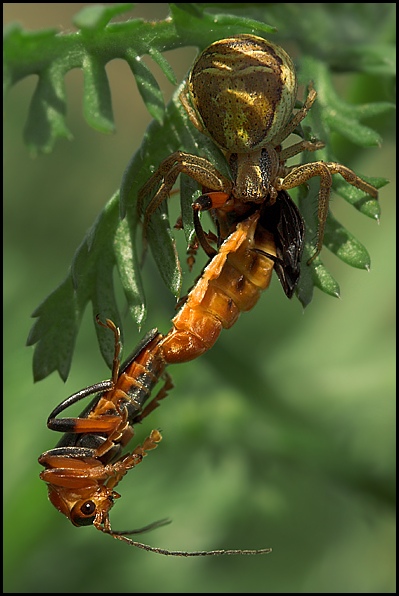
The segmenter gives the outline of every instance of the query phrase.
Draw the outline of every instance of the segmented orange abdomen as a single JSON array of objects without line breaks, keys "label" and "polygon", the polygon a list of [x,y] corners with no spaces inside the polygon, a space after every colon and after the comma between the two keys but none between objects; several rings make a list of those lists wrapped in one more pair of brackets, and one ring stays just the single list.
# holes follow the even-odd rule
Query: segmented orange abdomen
[{"label": "segmented orange abdomen", "polygon": [[[164,337],[158,332],[153,339],[146,344],[145,348],[134,357],[131,362],[128,362],[124,367],[118,378],[116,385],[113,390],[109,392],[114,403],[127,406],[129,416],[130,415],[129,406],[129,398],[136,404],[144,404],[163,373],[165,368],[165,363],[160,345],[161,339]],[[95,417],[97,411],[100,406],[100,402],[93,411]]]},{"label": "segmented orange abdomen", "polygon": [[118,441],[119,446],[123,447],[130,441],[133,435],[133,430],[130,424],[133,418],[138,415],[139,409],[146,402],[165,369],[166,364],[159,346],[162,335],[158,332],[155,337],[129,362],[125,365],[117,380],[115,387],[103,395],[87,417],[97,419],[105,414],[109,414],[112,409],[119,410],[123,405],[126,409],[127,417],[125,428]]},{"label": "segmented orange abdomen", "polygon": [[236,230],[224,241],[218,252],[205,269],[201,277],[189,294],[186,302],[173,320],[173,328],[161,342],[164,359],[169,364],[192,360],[211,348],[216,341],[222,329],[231,327],[236,321],[240,312],[250,310],[256,303],[261,293],[269,285],[273,268],[273,260],[258,252],[259,251],[275,256],[276,252],[273,236],[262,228],[257,230],[259,211],[238,224]]}]

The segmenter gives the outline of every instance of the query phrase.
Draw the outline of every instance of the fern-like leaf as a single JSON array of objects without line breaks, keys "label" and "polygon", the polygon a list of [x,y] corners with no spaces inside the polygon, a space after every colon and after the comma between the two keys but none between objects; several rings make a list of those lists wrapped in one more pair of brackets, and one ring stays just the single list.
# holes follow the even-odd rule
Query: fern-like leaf
[{"label": "fern-like leaf", "polygon": [[[113,284],[113,270],[117,269],[131,314],[140,326],[146,315],[144,290],[140,272],[141,256],[138,215],[136,205],[138,191],[162,160],[177,149],[206,157],[225,175],[229,175],[224,157],[211,141],[199,133],[189,121],[178,99],[179,88],[165,107],[159,84],[142,58],[146,54],[157,63],[168,80],[176,84],[174,73],[163,52],[185,46],[195,46],[201,49],[218,39],[246,32],[266,36],[280,27],[282,34],[278,43],[284,44],[284,36],[298,42],[302,56],[298,63],[299,80],[306,86],[312,79],[319,97],[303,124],[304,137],[322,139],[327,146],[316,155],[304,154],[303,160],[338,161],[332,153],[329,139],[332,132],[362,147],[377,146],[381,143],[381,136],[363,121],[373,116],[387,114],[393,107],[391,103],[383,101],[353,105],[345,102],[335,90],[331,73],[348,70],[387,77],[393,74],[392,46],[373,41],[373,32],[366,25],[373,20],[342,4],[340,10],[348,11],[348,22],[354,19],[358,26],[345,33],[337,25],[337,14],[333,5],[314,6],[307,14],[306,22],[298,17],[298,5],[239,4],[170,4],[170,18],[163,21],[149,22],[138,19],[111,24],[111,19],[131,9],[131,4],[86,7],[73,19],[78,32],[61,34],[54,29],[30,34],[18,26],[8,27],[4,39],[4,86],[5,90],[26,76],[37,74],[38,81],[29,112],[25,135],[27,143],[34,152],[50,151],[59,137],[72,138],[66,123],[67,110],[64,77],[73,68],[81,68],[84,74],[83,104],[86,121],[95,129],[108,133],[114,130],[111,93],[105,67],[110,60],[120,58],[129,64],[142,98],[154,120],[149,126],[142,143],[125,170],[120,192],[115,194],[105,207],[78,249],[66,279],[34,312],[37,319],[27,340],[30,345],[35,344],[34,370],[35,380],[43,378],[53,370],[58,370],[64,380],[68,374],[76,337],[85,308],[91,301],[94,315],[103,314],[121,325]],[[339,286],[322,264],[320,256],[308,268],[305,261],[312,255],[317,227],[315,203],[319,189],[313,179],[307,188],[298,188],[299,205],[305,220],[307,235],[302,273],[297,295],[304,307],[311,301],[314,285],[331,296],[339,296]],[[148,241],[160,274],[166,285],[175,296],[179,296],[181,285],[181,270],[166,204],[154,214],[148,234]],[[325,245],[341,259],[353,267],[368,268],[370,260],[366,249],[330,214],[326,224]],[[379,203],[334,176],[334,190],[367,217],[379,219]],[[193,236],[191,204],[198,191],[196,184],[181,176],[180,201],[184,231],[188,244]],[[96,324],[101,351],[109,365],[112,359],[112,341]],[[381,178],[367,178],[359,174],[380,189],[387,181]],[[367,5],[362,13],[375,10],[371,5]],[[317,32],[318,43],[312,38],[311,31]],[[326,9],[331,17],[325,20]]]}]

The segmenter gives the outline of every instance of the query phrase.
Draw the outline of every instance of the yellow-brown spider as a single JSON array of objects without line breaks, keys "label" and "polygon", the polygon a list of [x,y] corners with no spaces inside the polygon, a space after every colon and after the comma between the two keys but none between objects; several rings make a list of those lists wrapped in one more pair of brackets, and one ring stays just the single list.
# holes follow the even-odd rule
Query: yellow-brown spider
[{"label": "yellow-brown spider", "polygon": [[[138,209],[143,218],[144,236],[152,214],[168,196],[180,173],[186,174],[202,185],[211,203],[206,208],[223,208],[241,213],[249,209],[249,205],[273,204],[279,191],[294,188],[317,176],[321,177],[318,201],[318,230],[315,250],[308,263],[312,262],[321,251],[332,183],[332,174],[339,174],[350,184],[362,190],[375,199],[379,198],[377,189],[360,178],[349,168],[338,163],[318,161],[289,167],[285,165],[288,159],[304,151],[315,151],[325,146],[323,142],[302,140],[283,149],[281,144],[298,126],[305,117],[316,99],[316,92],[310,83],[306,100],[297,112],[293,113],[297,92],[297,78],[292,60],[281,47],[254,35],[244,34],[215,42],[203,51],[196,60],[180,96],[181,102],[192,124],[201,132],[211,138],[222,151],[230,167],[231,179],[225,176],[207,159],[178,150],[166,158],[139,192]],[[155,188],[155,194],[144,210],[144,200],[153,193]]]}]

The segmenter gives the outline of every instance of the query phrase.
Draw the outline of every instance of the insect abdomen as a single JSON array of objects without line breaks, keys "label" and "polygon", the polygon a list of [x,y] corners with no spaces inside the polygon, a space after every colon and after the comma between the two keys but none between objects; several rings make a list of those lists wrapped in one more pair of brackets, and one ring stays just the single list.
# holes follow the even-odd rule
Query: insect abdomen
[{"label": "insect abdomen", "polygon": [[139,411],[135,406],[137,403],[141,408],[149,397],[152,391],[165,369],[165,364],[162,353],[159,347],[162,335],[157,333],[155,337],[145,345],[145,349],[139,352],[120,375],[114,391],[118,393],[119,397],[124,393],[130,400],[122,400],[128,411],[128,418],[131,423]]},{"label": "insect abdomen", "polygon": [[203,274],[188,296],[187,300],[173,320],[173,328],[161,343],[164,359],[168,364],[188,361],[194,359],[213,346],[223,328],[230,328],[236,321],[240,313],[252,309],[259,298],[262,291],[269,285],[273,268],[273,261],[257,251],[262,251],[275,256],[275,249],[272,235],[266,232],[255,235],[259,214],[257,213],[237,225],[236,229],[221,246],[218,253],[205,269]]}]

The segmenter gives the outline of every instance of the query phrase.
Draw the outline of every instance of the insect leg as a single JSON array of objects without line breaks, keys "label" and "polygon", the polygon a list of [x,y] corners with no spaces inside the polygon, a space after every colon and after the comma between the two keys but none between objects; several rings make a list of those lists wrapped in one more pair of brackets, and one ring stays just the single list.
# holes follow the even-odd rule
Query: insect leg
[{"label": "insect leg", "polygon": [[106,319],[106,322],[104,324],[100,319],[98,313],[96,316],[96,320],[99,325],[107,329],[110,329],[114,334],[114,338],[115,342],[114,351],[112,374],[111,378],[114,384],[116,384],[119,376],[120,362],[120,357],[119,359],[121,349],[120,332],[119,328],[109,319]]},{"label": "insect leg", "polygon": [[155,449],[160,441],[162,440],[162,436],[158,430],[152,430],[149,437],[147,437],[142,445],[138,445],[131,453],[121,457],[117,462],[104,466],[109,476],[109,479],[106,484],[107,488],[113,490],[127,472],[129,470],[134,467],[139,463],[140,463],[149,450]]},{"label": "insect leg", "polygon": [[173,383],[170,375],[166,371],[164,374],[165,381],[164,384],[159,391],[153,400],[145,407],[143,411],[134,418],[132,423],[134,424],[140,422],[159,406],[159,402],[167,396],[169,391],[173,388]]}]

